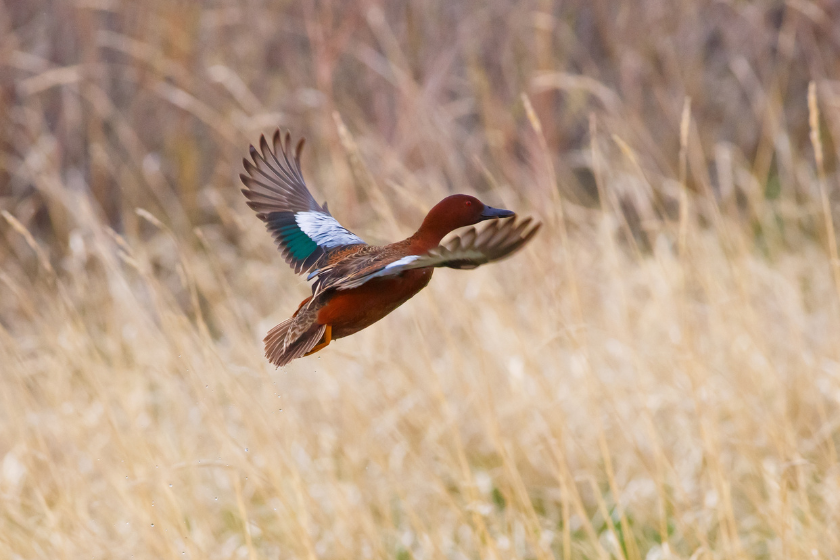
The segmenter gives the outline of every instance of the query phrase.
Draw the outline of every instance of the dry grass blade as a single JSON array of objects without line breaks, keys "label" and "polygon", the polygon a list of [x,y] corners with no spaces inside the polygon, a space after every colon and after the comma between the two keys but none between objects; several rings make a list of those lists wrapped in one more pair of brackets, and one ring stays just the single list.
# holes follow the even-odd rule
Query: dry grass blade
[{"label": "dry grass blade", "polygon": [[2,210],[0,213],[6,221],[24,240],[36,255],[40,265],[50,276],[54,276],[55,272],[50,262],[48,257],[44,251],[38,244],[30,232],[13,216],[7,210]]},{"label": "dry grass blade", "polygon": [[820,198],[823,214],[823,220],[826,231],[826,237],[838,300],[840,300],[840,256],[838,250],[833,216],[831,210],[826,177],[822,142],[820,138],[820,119],[816,83],[811,80],[808,90],[808,99],[810,138],[814,152],[815,162],[817,167]]},{"label": "dry grass blade", "polygon": [[684,102],[680,124],[679,178],[681,187],[680,194],[679,219],[679,246],[681,254],[685,251],[688,232],[689,220],[689,203],[687,181],[687,165],[688,139],[691,122],[691,98],[687,97]]}]

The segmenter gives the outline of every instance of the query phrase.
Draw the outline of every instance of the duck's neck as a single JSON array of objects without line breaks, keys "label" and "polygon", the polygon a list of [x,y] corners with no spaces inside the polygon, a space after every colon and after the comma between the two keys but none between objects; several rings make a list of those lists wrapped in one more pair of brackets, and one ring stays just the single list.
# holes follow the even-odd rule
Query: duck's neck
[{"label": "duck's neck", "polygon": [[435,219],[433,215],[428,215],[421,226],[414,235],[409,238],[409,243],[412,254],[422,254],[438,246],[440,242],[445,236],[456,228],[447,225],[440,220]]}]

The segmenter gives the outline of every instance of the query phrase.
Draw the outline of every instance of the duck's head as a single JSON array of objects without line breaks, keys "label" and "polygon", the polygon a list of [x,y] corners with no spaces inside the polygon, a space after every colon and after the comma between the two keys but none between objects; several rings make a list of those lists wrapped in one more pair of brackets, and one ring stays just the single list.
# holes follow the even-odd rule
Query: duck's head
[{"label": "duck's head", "polygon": [[515,216],[514,212],[507,210],[495,208],[486,205],[476,198],[468,195],[456,194],[443,199],[429,211],[416,235],[422,237],[435,245],[447,234],[456,229],[474,224],[487,220]]}]

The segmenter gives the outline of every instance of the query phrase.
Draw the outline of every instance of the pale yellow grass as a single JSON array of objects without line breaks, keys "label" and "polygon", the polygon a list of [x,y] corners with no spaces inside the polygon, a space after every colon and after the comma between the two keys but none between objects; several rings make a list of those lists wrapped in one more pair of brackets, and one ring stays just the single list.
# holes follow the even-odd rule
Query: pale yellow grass
[{"label": "pale yellow grass", "polygon": [[[837,558],[840,553],[840,303],[835,240],[837,119],[836,48],[825,36],[833,17],[821,7],[801,2],[781,10],[749,4],[641,2],[631,11],[604,3],[419,2],[402,4],[299,3],[41,2],[1,2],[0,130],[0,558],[498,559]],[[259,136],[280,124],[308,137],[303,174],[339,220],[372,243],[409,235],[430,206],[450,192],[468,192],[546,223],[534,242],[510,259],[472,271],[439,270],[428,289],[373,327],[277,371],[263,359],[261,338],[310,292],[305,282],[290,272],[238,192],[239,159]]]},{"label": "pale yellow grass", "polygon": [[[663,235],[648,258],[630,259],[611,242],[615,220],[593,213],[569,239],[569,255],[563,254],[556,229],[547,228],[527,250],[508,261],[472,272],[438,271],[430,288],[381,323],[318,354],[276,371],[262,359],[260,338],[269,325],[284,318],[307,289],[271,256],[270,240],[244,209],[240,213],[255,254],[241,256],[204,231],[212,252],[160,231],[143,244],[128,244],[98,223],[79,199],[73,252],[60,278],[33,269],[28,286],[4,275],[22,316],[15,332],[2,332],[3,557],[279,557],[283,558],[516,557],[668,555],[803,557],[836,555],[839,490],[837,483],[838,320],[828,258],[813,245],[773,261],[724,246],[713,232],[688,235],[687,256],[679,257]],[[179,279],[174,290],[161,279],[170,275]]]}]

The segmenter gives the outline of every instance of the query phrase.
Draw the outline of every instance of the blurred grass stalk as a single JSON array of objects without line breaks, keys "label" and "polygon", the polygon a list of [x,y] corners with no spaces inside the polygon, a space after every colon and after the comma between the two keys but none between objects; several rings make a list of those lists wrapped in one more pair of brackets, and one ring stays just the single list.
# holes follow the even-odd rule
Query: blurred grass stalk
[{"label": "blurred grass stalk", "polygon": [[[834,558],[840,554],[840,344],[840,265],[836,241],[840,115],[838,7],[827,3],[508,2],[172,2],[8,1],[0,3],[0,449],[0,558],[320,558]],[[279,125],[307,138],[304,166],[308,183],[342,223],[373,243],[410,235],[426,210],[445,194],[464,191],[547,222],[537,240],[513,259],[466,274],[440,270],[428,290],[375,326],[278,372],[262,359],[261,337],[305,296],[309,288],[286,270],[265,232],[244,205],[236,179],[246,147]]]}]

